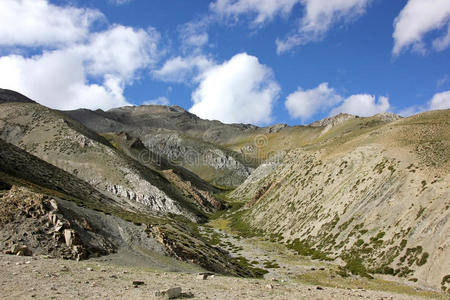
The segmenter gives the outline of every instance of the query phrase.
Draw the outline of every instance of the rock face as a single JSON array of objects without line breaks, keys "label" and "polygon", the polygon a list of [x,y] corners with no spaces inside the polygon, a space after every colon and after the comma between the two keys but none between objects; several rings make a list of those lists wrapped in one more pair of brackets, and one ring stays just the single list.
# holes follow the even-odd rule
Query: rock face
[{"label": "rock face", "polygon": [[110,146],[106,140],[86,128],[82,125],[56,112],[36,104],[20,103],[3,103],[1,108],[0,115],[0,126],[2,130],[0,138],[19,147],[32,154],[80,178],[118,202],[137,208],[164,213],[182,214],[194,221],[200,220],[199,212],[188,208],[184,203],[190,201],[182,196],[182,192],[173,188],[157,173],[136,162]]},{"label": "rock face", "polygon": [[160,155],[175,165],[182,166],[195,173],[204,179],[220,186],[236,186],[243,182],[251,172],[252,168],[248,167],[241,162],[243,159],[240,154],[227,150],[221,149],[214,145],[184,137],[177,133],[160,133],[156,134],[148,134],[141,137],[143,143],[149,150]]},{"label": "rock face", "polygon": [[442,280],[448,276],[450,245],[449,191],[450,177],[450,110],[431,112],[394,122],[369,131],[364,130],[350,138],[333,138],[317,146],[289,151],[280,162],[263,164],[239,187],[230,195],[236,199],[247,199],[251,205],[242,218],[253,227],[279,236],[292,248],[304,255],[311,255],[317,258],[340,258],[346,262],[348,271],[358,274],[377,273],[390,274],[410,279],[435,288],[440,288]]}]

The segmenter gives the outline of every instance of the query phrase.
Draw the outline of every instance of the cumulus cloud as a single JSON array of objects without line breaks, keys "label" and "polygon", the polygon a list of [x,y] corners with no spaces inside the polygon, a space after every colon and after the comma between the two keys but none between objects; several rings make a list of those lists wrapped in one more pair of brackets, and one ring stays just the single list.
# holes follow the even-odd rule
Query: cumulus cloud
[{"label": "cumulus cloud", "polygon": [[104,17],[99,11],[90,9],[85,9],[70,7],[61,7],[50,4],[47,0],[2,0],[0,3],[0,45],[17,46],[52,46],[64,44],[68,44],[85,39],[89,34],[89,29],[93,22]]},{"label": "cumulus cloud", "polygon": [[237,19],[241,15],[250,13],[255,15],[253,22],[254,26],[273,19],[276,15],[281,14],[288,15],[294,6],[302,0],[280,0],[276,1],[270,0],[217,0],[210,4],[210,9],[222,18],[230,18]]},{"label": "cumulus cloud", "polygon": [[444,33],[439,37],[434,39],[433,46],[436,50],[443,50],[450,45],[450,1],[446,0],[409,0],[408,2],[394,21],[394,31],[393,35],[394,43],[393,52],[396,56],[403,51],[411,48],[414,51],[425,53],[427,48],[424,42],[424,37],[430,32],[442,29],[446,29]]},{"label": "cumulus cloud", "polygon": [[[49,27],[50,32],[34,32],[35,37],[20,34],[9,45],[23,47],[40,45],[45,48],[34,48],[32,52],[42,53],[31,56],[26,56],[27,51],[21,51],[22,55],[12,54],[0,57],[0,86],[20,92],[49,107],[60,109],[74,109],[82,107],[94,109],[99,108],[107,109],[128,104],[123,94],[126,85],[133,82],[137,73],[141,69],[151,66],[159,59],[158,50],[159,34],[153,29],[143,30],[117,25],[96,33],[89,32],[88,26],[83,27],[75,21],[69,24],[58,22],[59,16],[41,16],[42,12],[58,14],[71,20],[70,17],[87,21],[93,13],[89,10],[70,7],[57,7],[43,0],[29,1],[13,1],[23,9],[20,13],[21,22],[25,24],[36,22],[36,16],[40,16],[44,19],[53,22],[51,18],[56,18],[53,24],[42,23]],[[72,37],[69,44],[63,39],[58,38],[57,33],[67,31]],[[74,26],[79,25],[82,34],[72,34],[70,24]],[[8,19],[7,28],[15,28],[15,20]],[[55,49],[51,50],[45,47],[52,43]],[[10,4],[9,0],[4,1],[0,5]],[[36,8],[36,12],[29,9]]]},{"label": "cumulus cloud", "polygon": [[152,75],[157,79],[168,82],[188,83],[199,74],[204,72],[210,68],[214,66],[214,61],[211,59],[203,55],[197,55],[199,56],[185,57],[174,57],[166,61],[160,69],[152,71]]},{"label": "cumulus cloud", "polygon": [[155,99],[148,100],[143,102],[142,104],[147,105],[169,105],[170,102],[168,98],[163,96],[162,96]]},{"label": "cumulus cloud", "polygon": [[450,109],[450,90],[448,91],[447,91],[435,94],[429,103],[429,109],[432,110],[446,109]]},{"label": "cumulus cloud", "polygon": [[450,89],[449,91],[439,92],[441,93],[437,93],[425,104],[427,105],[420,105],[412,106],[404,108],[397,113],[405,117],[431,110],[450,109]]},{"label": "cumulus cloud", "polygon": [[192,97],[194,103],[190,110],[190,112],[195,114],[202,118],[219,120],[226,123],[245,123],[264,124],[271,121],[271,117],[273,104],[278,97],[280,89],[273,77],[273,72],[266,66],[260,63],[258,58],[241,52],[222,64],[214,66],[206,71],[197,78],[199,85],[197,89],[193,92]]},{"label": "cumulus cloud", "polygon": [[347,22],[351,21],[365,13],[368,6],[372,0],[339,0],[335,1],[323,0],[301,0],[301,2],[305,7],[305,15],[301,20],[298,30],[283,40],[279,39],[276,42],[278,54],[288,51],[297,46],[307,44],[307,43],[323,39],[325,35],[333,25],[339,22]]},{"label": "cumulus cloud", "polygon": [[331,111],[330,115],[335,115],[339,113],[347,113],[359,116],[366,117],[385,112],[389,110],[390,106],[389,99],[386,97],[379,97],[377,101],[375,96],[366,94],[356,94],[358,95],[353,95],[345,99],[342,104],[335,108]]},{"label": "cumulus cloud", "polygon": [[99,108],[107,109],[128,104],[123,96],[123,81],[120,79],[111,75],[105,75],[101,84],[91,84],[87,83],[86,73],[84,68],[82,59],[77,53],[68,51],[54,51],[36,57],[28,58],[13,55],[0,58],[0,84],[2,87],[18,91],[46,106],[59,109],[74,109],[82,107],[94,109]]},{"label": "cumulus cloud", "polygon": [[364,94],[358,94],[345,98],[338,94],[334,89],[329,87],[327,83],[323,83],[315,88],[304,90],[300,88],[286,97],[285,105],[291,117],[298,118],[303,122],[310,120],[315,114],[320,113],[329,112],[331,116],[340,113],[347,113],[365,117],[388,111],[390,107],[389,100],[387,97],[379,97],[377,102],[375,96]]},{"label": "cumulus cloud", "polygon": [[159,59],[158,47],[159,35],[155,29],[151,28],[147,31],[138,28],[138,30],[120,25],[116,25],[108,30],[99,33],[95,33],[90,36],[89,43],[75,47],[75,51],[78,51],[85,59],[87,65],[87,69],[90,74],[99,75],[107,73],[116,74],[121,77],[129,79],[134,74],[137,69],[153,64]]},{"label": "cumulus cloud", "polygon": [[295,118],[299,118],[304,122],[309,119],[317,113],[326,111],[342,101],[342,97],[336,93],[335,89],[329,88],[328,83],[323,83],[315,88],[307,90],[303,90],[300,86],[297,91],[287,96],[287,99],[285,105],[291,117]]}]

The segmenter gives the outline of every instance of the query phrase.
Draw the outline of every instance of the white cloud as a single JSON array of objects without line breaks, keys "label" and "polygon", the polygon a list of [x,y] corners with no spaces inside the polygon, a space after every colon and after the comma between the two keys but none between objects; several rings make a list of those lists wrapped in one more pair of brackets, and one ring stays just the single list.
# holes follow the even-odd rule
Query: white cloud
[{"label": "white cloud", "polygon": [[85,39],[89,34],[89,29],[93,22],[104,17],[99,11],[90,9],[83,9],[71,7],[61,7],[50,4],[47,0],[2,0],[0,3],[0,45],[17,46],[50,46],[68,44]]},{"label": "white cloud", "polygon": [[284,39],[277,39],[277,53],[282,53],[290,50],[296,46],[304,44],[322,39],[332,26],[338,22],[348,22],[365,13],[367,7],[373,0],[280,0],[276,1],[270,0],[217,0],[210,4],[210,9],[222,19],[229,20],[236,20],[242,15],[249,15],[254,16],[252,26],[259,26],[274,19],[277,15],[288,16],[297,4],[302,4],[304,7],[305,15],[298,21],[299,26],[295,31]]},{"label": "white cloud", "polygon": [[155,99],[145,101],[141,104],[146,105],[169,105],[170,102],[168,98],[163,96],[162,96]]},{"label": "white cloud", "polygon": [[416,106],[412,106],[401,109],[398,113],[400,116],[407,117],[426,111],[426,109],[424,106],[420,106],[414,105]]},{"label": "white cloud", "polygon": [[334,89],[328,87],[328,83],[323,83],[315,88],[307,90],[303,90],[300,86],[297,91],[287,96],[287,99],[285,105],[291,117],[296,118],[300,118],[303,123],[319,112],[323,112],[328,110],[342,101],[342,97],[336,93]]},{"label": "white cloud", "polygon": [[338,94],[334,89],[329,87],[327,83],[323,83],[315,88],[307,90],[300,88],[295,92],[289,95],[286,100],[285,105],[291,117],[295,118],[299,118],[304,122],[310,120],[316,113],[330,112],[331,116],[340,113],[347,113],[360,116],[365,117],[388,111],[390,107],[389,100],[387,97],[379,97],[377,102],[375,96],[364,94],[358,94],[345,98]]},{"label": "white cloud", "polygon": [[[89,33],[87,27],[83,28],[81,37],[74,35],[68,44],[63,43],[56,45],[54,50],[45,50],[45,48],[35,48],[34,52],[41,51],[41,53],[31,57],[26,55],[27,51],[21,51],[21,55],[13,54],[0,57],[0,86],[20,92],[49,107],[60,109],[73,109],[82,107],[94,109],[99,108],[107,109],[128,104],[123,94],[126,84],[132,84],[138,71],[153,65],[159,58],[158,44],[160,35],[152,28],[147,31],[119,25],[115,25],[101,32]],[[25,7],[20,15],[22,23],[27,24],[36,22],[36,13],[39,17],[43,11],[69,17],[74,12],[76,16],[86,10],[69,7],[56,7],[42,0],[30,1],[24,0],[14,2]],[[29,35],[19,34],[10,44],[11,46],[38,45],[45,46],[51,42],[58,43],[64,41],[56,38],[48,39],[49,32],[33,32],[35,36],[31,39]],[[66,25],[55,22],[55,24],[46,24],[58,32],[56,27]],[[14,20],[8,19],[7,27],[14,28],[15,24]],[[46,20],[54,17],[59,20],[58,16],[41,16]],[[37,5],[36,12],[28,9]],[[67,26],[68,34],[72,34],[71,27]],[[0,5],[11,3],[7,0]]]},{"label": "white cloud", "polygon": [[159,58],[158,49],[159,35],[155,29],[151,28],[147,31],[140,29],[136,30],[130,27],[126,27],[121,25],[116,25],[108,30],[103,32],[92,34],[89,39],[89,43],[76,47],[76,51],[79,51],[84,58],[87,65],[88,73],[95,75],[101,75],[107,73],[116,74],[121,77],[128,79],[132,76],[137,69],[145,67],[156,62]]},{"label": "white cloud", "polygon": [[107,1],[115,5],[122,5],[130,3],[133,0],[109,0]]},{"label": "white cloud", "polygon": [[279,0],[275,1],[271,0],[217,0],[210,4],[210,9],[220,17],[225,18],[232,18],[237,19],[241,15],[250,13],[255,15],[255,18],[252,24],[257,25],[273,19],[276,15],[281,14],[288,15],[294,6],[302,0]]},{"label": "white cloud", "polygon": [[195,114],[202,118],[219,120],[226,123],[246,123],[263,124],[271,121],[272,107],[274,102],[278,97],[280,89],[278,85],[273,78],[273,72],[266,66],[261,64],[256,57],[242,53],[236,55],[229,60],[220,65],[214,66],[206,71],[198,77],[199,87],[193,92],[192,97],[194,103],[190,110],[190,112]]},{"label": "white cloud", "polygon": [[356,94],[358,95],[353,95],[345,99],[341,105],[335,108],[331,111],[330,115],[335,115],[339,113],[347,113],[363,117],[366,117],[385,112],[389,110],[390,106],[389,99],[386,97],[379,97],[377,102],[375,96],[366,94]]},{"label": "white cloud", "polygon": [[207,30],[209,26],[211,21],[208,17],[204,17],[197,21],[189,22],[179,26],[178,30],[182,46],[182,50],[186,53],[187,52],[195,52],[199,53],[203,47],[207,44],[209,40],[209,36]]},{"label": "white cloud", "polygon": [[450,1],[446,0],[409,0],[394,22],[394,34],[393,32],[394,44],[393,52],[396,56],[403,51],[411,48],[415,51],[425,53],[426,49],[424,38],[427,33],[444,28],[448,25],[448,29],[441,37],[437,38],[433,41],[433,45],[436,50],[442,50],[448,47],[450,43]]},{"label": "white cloud", "polygon": [[338,22],[349,22],[362,15],[366,12],[366,8],[370,4],[372,0],[337,0],[333,1],[325,0],[300,0],[305,7],[305,16],[301,19],[298,31],[290,35],[284,40],[277,39],[277,53],[280,54],[290,50],[296,46],[307,44],[307,43],[323,39],[325,35],[334,24]]},{"label": "white cloud", "polygon": [[405,117],[431,110],[450,109],[450,89],[449,91],[439,92],[441,93],[437,93],[425,104],[427,105],[416,106],[418,105],[414,106],[407,107],[399,111],[398,114]]},{"label": "white cloud", "polygon": [[447,91],[435,94],[429,103],[429,109],[431,110],[446,109],[450,109],[450,90],[448,91]]},{"label": "white cloud", "polygon": [[121,79],[109,75],[105,75],[102,84],[88,84],[82,61],[78,54],[68,51],[54,51],[36,57],[28,58],[13,55],[0,58],[0,86],[20,92],[44,105],[54,108],[61,109],[74,109],[82,107],[94,109],[99,108],[107,109],[128,104],[123,96],[123,84]]},{"label": "white cloud", "polygon": [[163,81],[170,82],[182,82],[187,83],[197,76],[199,74],[204,72],[215,65],[212,59],[208,58],[203,55],[198,56],[186,57],[175,57],[170,59],[165,62],[161,69],[152,71],[152,75],[156,78]]}]

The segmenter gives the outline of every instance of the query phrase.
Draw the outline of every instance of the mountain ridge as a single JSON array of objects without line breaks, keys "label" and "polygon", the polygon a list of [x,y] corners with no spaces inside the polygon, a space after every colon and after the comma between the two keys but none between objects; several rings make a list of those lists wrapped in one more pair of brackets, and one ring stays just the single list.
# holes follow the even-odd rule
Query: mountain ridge
[{"label": "mountain ridge", "polygon": [[[271,242],[295,252],[297,256],[333,262],[339,269],[333,276],[378,278],[386,275],[422,287],[448,291],[450,282],[447,268],[450,251],[449,191],[450,187],[450,110],[431,111],[405,118],[389,113],[366,117],[341,114],[314,122],[306,126],[289,126],[283,124],[261,127],[245,124],[226,124],[216,121],[203,120],[178,107],[159,106],[123,107],[106,111],[96,110],[56,111],[27,100],[25,96],[15,99],[14,92],[7,91],[0,106],[0,158],[4,163],[0,173],[0,188],[7,190],[0,193],[20,203],[19,194],[31,199],[55,197],[62,210],[68,209],[64,217],[70,224],[81,224],[80,216],[94,213],[96,217],[111,223],[111,235],[116,234],[115,226],[126,219],[138,227],[125,225],[133,233],[146,236],[138,239],[159,254],[164,253],[178,261],[191,262],[211,271],[242,276],[263,276],[264,272],[237,254],[241,250],[231,247],[231,253],[223,250],[230,245],[221,241],[214,227],[218,223],[244,238],[248,236],[270,237]],[[48,186],[48,180],[58,176],[76,184],[72,192],[61,193],[67,185]],[[104,243],[104,252],[115,251],[130,241],[111,238],[111,243]],[[105,219],[96,209],[113,215],[119,219]],[[86,206],[84,212],[72,206],[73,202]],[[105,233],[93,240],[109,239]],[[83,240],[83,231],[74,231]],[[67,196],[82,191],[78,196]],[[21,161],[31,163],[24,167]],[[86,249],[92,249],[87,242]]]}]

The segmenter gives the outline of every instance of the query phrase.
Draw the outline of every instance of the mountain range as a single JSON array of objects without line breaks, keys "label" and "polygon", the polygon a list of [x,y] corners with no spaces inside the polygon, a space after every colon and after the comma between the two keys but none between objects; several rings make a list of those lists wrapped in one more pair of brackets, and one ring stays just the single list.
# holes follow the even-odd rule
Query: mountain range
[{"label": "mountain range", "polygon": [[146,105],[121,107],[106,111],[81,109],[70,111],[59,111],[48,108],[14,91],[0,89],[0,250],[9,251],[15,244],[24,244],[35,253],[74,259],[113,255],[125,263],[143,262],[154,267],[175,271],[207,270],[223,274],[247,277],[263,276],[263,270],[253,267],[215,243],[203,232],[209,221],[221,219],[243,238],[258,236],[269,237],[273,243],[284,245],[299,256],[325,261],[339,266],[338,277],[360,276],[370,278],[385,276],[429,288],[450,291],[450,110],[431,111],[405,118],[389,113],[366,117],[341,114],[303,126],[288,126],[284,124],[262,127],[246,124],[225,124],[218,121],[204,120],[177,106]]}]

